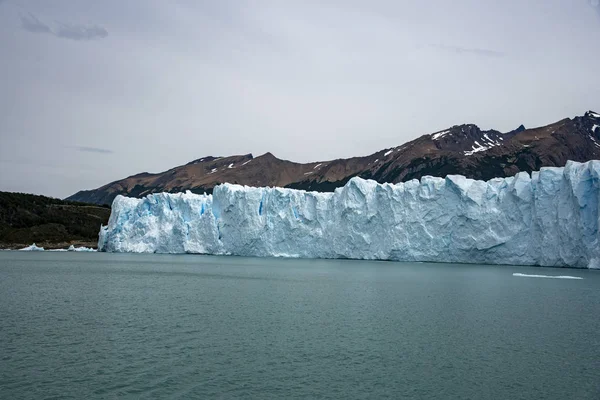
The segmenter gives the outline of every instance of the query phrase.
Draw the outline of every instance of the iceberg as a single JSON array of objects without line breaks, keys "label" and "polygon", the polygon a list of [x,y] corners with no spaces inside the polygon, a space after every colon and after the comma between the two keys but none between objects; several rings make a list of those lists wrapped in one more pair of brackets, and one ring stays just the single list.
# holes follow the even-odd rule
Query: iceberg
[{"label": "iceberg", "polygon": [[34,242],[33,244],[24,248],[18,250],[23,251],[44,251],[44,248],[42,247],[38,247]]},{"label": "iceberg", "polygon": [[100,228],[98,250],[108,252],[190,253],[268,257],[337,258],[380,260],[526,265],[586,268],[600,268],[599,215],[598,210],[600,191],[600,160],[581,163],[569,161],[564,168],[548,167],[532,173],[521,172],[513,177],[492,179],[486,182],[449,174],[446,178],[429,177],[396,184],[390,184],[354,178],[333,193],[322,193],[280,188],[258,188],[227,184],[216,186],[212,195],[158,193],[139,199],[117,196],[114,201],[108,225]]},{"label": "iceberg", "polygon": [[538,278],[560,279],[583,280],[582,279],[584,278],[581,277],[569,276],[543,275],[533,274],[513,273],[513,276],[517,277]]},{"label": "iceberg", "polygon": [[74,245],[70,245],[70,247],[65,251],[82,252],[95,252],[96,250],[97,249],[89,248],[84,246],[80,247],[75,247]]}]

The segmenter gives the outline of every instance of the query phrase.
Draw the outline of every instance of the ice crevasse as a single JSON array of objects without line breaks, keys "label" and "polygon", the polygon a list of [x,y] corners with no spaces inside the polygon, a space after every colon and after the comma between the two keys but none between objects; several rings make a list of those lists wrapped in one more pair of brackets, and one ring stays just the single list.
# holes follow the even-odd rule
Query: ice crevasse
[{"label": "ice crevasse", "polygon": [[211,195],[157,193],[138,199],[119,196],[114,200],[108,226],[101,227],[98,246],[101,251],[117,252],[194,253],[270,257],[331,258],[556,266],[600,268],[599,220],[598,207],[600,199],[600,160],[581,163],[569,161],[564,168],[549,167],[530,174],[522,172],[513,177],[479,181],[456,175],[443,178],[429,177],[396,184],[380,184],[374,181],[354,178],[333,193],[322,193],[280,188],[257,188],[228,184],[217,185]]}]

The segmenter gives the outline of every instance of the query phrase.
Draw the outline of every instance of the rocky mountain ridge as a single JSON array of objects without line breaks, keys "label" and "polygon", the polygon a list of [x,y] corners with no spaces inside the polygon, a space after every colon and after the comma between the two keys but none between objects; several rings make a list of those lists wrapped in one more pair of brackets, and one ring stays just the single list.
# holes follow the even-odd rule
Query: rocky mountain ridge
[{"label": "rocky mountain ridge", "polygon": [[275,186],[317,191],[332,191],[356,176],[381,182],[402,182],[428,175],[443,177],[450,174],[461,174],[470,178],[486,180],[496,177],[510,176],[522,171],[531,172],[545,166],[564,166],[567,160],[584,162],[593,159],[600,159],[600,114],[589,110],[582,116],[567,118],[543,127],[528,129],[521,125],[517,129],[504,133],[494,130],[482,130],[474,124],[457,125],[445,130],[421,136],[400,146],[382,150],[367,156],[308,163],[298,163],[280,159],[269,153],[256,157],[251,154],[222,157],[204,157],[160,173],[141,173],[108,184],[96,189],[80,191],[66,199],[99,204],[110,204],[118,194],[134,197],[143,197],[151,193],[191,191],[195,193],[211,193],[215,185],[228,182],[251,186]]}]

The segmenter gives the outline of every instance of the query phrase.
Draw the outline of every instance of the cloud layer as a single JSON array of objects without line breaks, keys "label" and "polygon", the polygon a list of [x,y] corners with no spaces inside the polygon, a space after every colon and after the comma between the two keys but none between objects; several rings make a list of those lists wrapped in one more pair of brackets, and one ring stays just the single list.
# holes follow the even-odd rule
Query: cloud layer
[{"label": "cloud layer", "polygon": [[75,149],[79,150],[77,151],[96,153],[106,154],[110,154],[115,153],[111,150],[102,148],[85,146],[76,146]]},{"label": "cloud layer", "polygon": [[460,54],[469,54],[478,56],[489,57],[501,57],[505,56],[505,53],[499,51],[488,49],[474,48],[464,47],[453,45],[445,45],[439,44],[437,45],[431,45],[432,47],[443,50]]},{"label": "cloud layer", "polygon": [[105,28],[95,25],[89,26],[69,24],[67,23],[57,22],[54,27],[48,25],[31,13],[21,16],[21,27],[28,32],[46,34],[52,35],[59,38],[75,40],[88,40],[101,39],[108,36],[108,32]]}]

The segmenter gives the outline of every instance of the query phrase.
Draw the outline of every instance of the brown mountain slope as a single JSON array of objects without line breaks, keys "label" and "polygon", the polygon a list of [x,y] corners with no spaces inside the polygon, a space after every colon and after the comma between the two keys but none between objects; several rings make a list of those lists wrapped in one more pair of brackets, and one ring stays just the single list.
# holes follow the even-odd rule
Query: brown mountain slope
[{"label": "brown mountain slope", "polygon": [[119,194],[135,197],[141,197],[154,192],[176,192],[188,190],[198,193],[211,193],[214,186],[225,182],[256,186],[281,186],[308,190],[329,191],[345,184],[351,177],[358,176],[383,182],[400,182],[428,175],[444,177],[449,174],[461,174],[471,178],[487,180],[496,177],[510,176],[520,171],[530,172],[544,166],[564,166],[567,160],[584,161],[600,158],[600,114],[589,111],[583,116],[562,120],[544,127],[527,130],[522,126],[512,132],[502,133],[494,130],[484,131],[471,124],[454,126],[446,130],[423,136],[395,148],[382,150],[369,156],[302,164],[279,159],[269,153],[254,158],[250,155],[223,157],[205,157],[161,173],[154,174],[144,173],[113,182],[94,190],[80,191],[67,199],[108,205]]}]

